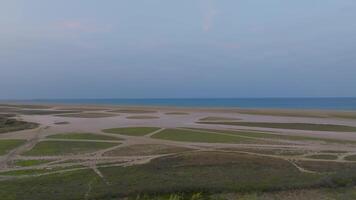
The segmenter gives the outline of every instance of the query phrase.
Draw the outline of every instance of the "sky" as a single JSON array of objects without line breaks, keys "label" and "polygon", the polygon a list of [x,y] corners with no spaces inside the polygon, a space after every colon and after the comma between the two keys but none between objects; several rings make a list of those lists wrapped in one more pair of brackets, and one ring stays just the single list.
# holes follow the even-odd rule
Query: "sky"
[{"label": "sky", "polygon": [[356,97],[356,0],[350,0],[213,0],[75,0],[1,0],[0,11],[0,99],[65,98],[213,98],[236,97]]}]

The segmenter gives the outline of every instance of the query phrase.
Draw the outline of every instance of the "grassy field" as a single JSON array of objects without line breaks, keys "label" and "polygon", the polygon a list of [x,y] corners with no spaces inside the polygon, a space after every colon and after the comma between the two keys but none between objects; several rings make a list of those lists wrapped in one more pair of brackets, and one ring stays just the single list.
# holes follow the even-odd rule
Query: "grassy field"
[{"label": "grassy field", "polygon": [[38,124],[34,123],[27,122],[9,118],[5,115],[1,115],[0,118],[0,134],[2,133],[6,133],[16,131],[24,130],[29,129],[33,129],[38,127]]},{"label": "grassy field", "polygon": [[0,175],[5,176],[23,176],[28,175],[32,176],[35,175],[39,175],[47,173],[57,172],[61,170],[73,169],[77,168],[81,168],[84,166],[79,165],[75,165],[73,166],[63,167],[45,168],[34,169],[14,170],[2,172],[0,172]]},{"label": "grassy field", "polygon": [[216,143],[250,143],[257,142],[252,139],[243,138],[243,137],[234,136],[218,134],[203,132],[192,130],[171,129],[167,129],[153,135],[152,138],[162,139],[169,140],[185,142],[195,142]]},{"label": "grassy field", "polygon": [[76,139],[93,140],[120,140],[120,138],[103,135],[101,135],[90,133],[63,133],[59,134],[53,135],[47,137],[47,138],[58,139]]},{"label": "grassy field", "polygon": [[158,130],[161,128],[153,127],[128,127],[126,128],[120,128],[104,129],[103,132],[110,133],[125,135],[132,136],[143,136]]},{"label": "grassy field", "polygon": [[158,119],[160,118],[156,116],[144,115],[138,115],[134,116],[130,116],[126,117],[128,119]]},{"label": "grassy field", "polygon": [[347,156],[346,155],[345,160],[352,161],[356,161],[356,155],[349,155],[351,156]]},{"label": "grassy field", "polygon": [[17,111],[16,112],[16,113],[26,115],[48,115],[61,114],[78,113],[82,111],[66,111],[50,110],[19,110]]},{"label": "grassy field", "polygon": [[231,121],[240,120],[239,118],[235,118],[221,117],[211,117],[213,116],[209,117],[201,118],[200,121]]},{"label": "grassy field", "polygon": [[268,128],[285,129],[300,130],[321,131],[343,132],[356,132],[356,127],[340,125],[328,124],[320,124],[300,123],[278,123],[258,122],[199,122],[198,123],[204,124],[208,124],[229,125],[240,126],[255,127]]},{"label": "grassy field", "polygon": [[151,113],[155,113],[158,111],[151,110],[147,110],[131,109],[118,109],[109,111],[110,112],[120,113],[131,114],[144,114]]},{"label": "grassy field", "polygon": [[4,155],[13,149],[21,145],[26,141],[24,140],[0,140],[0,156],[3,155]]},{"label": "grassy field", "polygon": [[269,155],[277,155],[290,156],[303,155],[308,152],[306,151],[294,149],[271,149],[253,148],[247,148],[239,147],[241,148],[234,147],[236,148],[223,148],[220,150],[231,151],[249,152],[253,153]]},{"label": "grassy field", "polygon": [[284,135],[279,134],[275,134],[267,132],[245,131],[234,131],[224,130],[204,129],[189,128],[187,129],[212,132],[230,134],[241,136],[256,138],[275,139],[280,140],[301,141],[311,141],[331,143],[349,144],[353,144],[356,143],[355,141],[343,140],[334,139],[322,138],[304,136]]},{"label": "grassy field", "polygon": [[105,153],[104,156],[142,156],[149,155],[166,154],[173,153],[184,152],[192,150],[192,149],[180,147],[156,144],[137,144],[139,145],[134,145],[123,147],[117,148],[111,151]]},{"label": "grassy field", "polygon": [[17,108],[32,109],[47,109],[51,108],[50,106],[40,105],[29,105],[13,104],[0,104],[0,107],[8,107]]},{"label": "grassy field", "polygon": [[58,125],[66,125],[71,123],[64,121],[62,122],[56,122],[53,124]]},{"label": "grassy field", "polygon": [[53,161],[54,160],[15,160],[13,163],[14,165],[22,167],[25,167],[38,165],[46,163]]},{"label": "grassy field", "polygon": [[[350,170],[354,170],[354,166],[349,166],[345,169],[345,165],[335,167],[336,170],[342,168],[344,172],[339,172],[320,174],[303,173],[286,160],[245,154],[213,152],[196,152],[194,153],[186,153],[179,156],[163,157],[146,164],[127,167],[100,167],[99,169],[105,178],[105,182],[91,170],[84,170],[34,177],[1,181],[0,188],[0,196],[5,200],[24,199],[28,200],[47,199],[59,200],[70,199],[89,199],[112,200],[127,196],[131,199],[151,199],[155,196],[160,199],[169,199],[174,196],[180,196],[179,200],[186,198],[190,200],[194,195],[198,199],[228,199],[229,195],[222,198],[226,194],[236,193],[249,199],[257,199],[267,194],[272,199],[293,199],[297,193],[303,200],[309,197],[318,197],[322,195],[333,196],[323,191],[321,194],[303,194],[303,190],[309,191],[309,189],[320,191],[329,188],[334,192],[345,190],[352,187],[356,177]],[[313,166],[317,169],[323,171],[322,169],[332,165],[324,162],[314,162]],[[352,192],[339,196],[352,200]],[[17,175],[29,172],[11,172]],[[286,194],[296,194],[287,198]],[[301,191],[296,193],[292,191]],[[308,167],[305,163],[304,167]]]},{"label": "grassy field", "polygon": [[309,158],[316,159],[331,160],[336,160],[338,157],[336,155],[324,154],[317,154],[315,155],[311,155],[306,157]]},{"label": "grassy field", "polygon": [[118,115],[107,113],[95,113],[91,112],[93,113],[75,113],[67,114],[55,115],[57,116],[64,117],[81,118],[98,118],[111,117],[116,116]]},{"label": "grassy field", "polygon": [[185,112],[168,112],[164,114],[168,115],[189,115],[189,113]]},{"label": "grassy field", "polygon": [[58,141],[43,141],[41,142],[40,142],[33,148],[29,151],[25,153],[24,154],[24,155],[31,156],[49,156],[64,155],[73,154],[88,153],[97,151],[103,149],[112,147],[119,144],[115,143],[99,142],[84,142],[64,141],[66,142]]}]

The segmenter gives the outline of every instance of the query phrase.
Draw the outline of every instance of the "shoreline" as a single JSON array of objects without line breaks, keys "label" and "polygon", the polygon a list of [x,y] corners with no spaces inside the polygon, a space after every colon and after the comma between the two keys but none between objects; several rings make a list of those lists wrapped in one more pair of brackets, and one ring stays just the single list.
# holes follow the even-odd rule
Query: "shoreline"
[{"label": "shoreline", "polygon": [[[49,108],[25,108],[23,107],[18,109],[37,110],[71,110],[80,108],[82,109],[89,108],[95,108],[111,110],[117,109],[148,110],[152,110],[164,112],[200,112],[223,113],[227,113],[233,114],[235,113],[251,115],[279,116],[284,117],[312,117],[323,118],[328,117],[332,115],[342,115],[335,118],[343,118],[356,119],[356,110],[343,110],[321,109],[315,109],[271,108],[253,108],[231,107],[194,107],[172,106],[161,106],[139,105],[128,105],[106,104],[95,104],[55,103],[50,103],[10,102],[0,102],[0,107],[23,106],[44,106]],[[94,110],[91,112],[95,112]]]},{"label": "shoreline", "polygon": [[218,99],[210,98],[202,99],[204,98],[170,99],[90,99],[43,99],[21,100],[0,100],[0,104],[35,105],[64,106],[82,106],[113,107],[152,108],[175,109],[187,109],[210,110],[280,110],[303,111],[356,111],[356,98],[352,97],[343,98],[338,98],[222,98]]}]

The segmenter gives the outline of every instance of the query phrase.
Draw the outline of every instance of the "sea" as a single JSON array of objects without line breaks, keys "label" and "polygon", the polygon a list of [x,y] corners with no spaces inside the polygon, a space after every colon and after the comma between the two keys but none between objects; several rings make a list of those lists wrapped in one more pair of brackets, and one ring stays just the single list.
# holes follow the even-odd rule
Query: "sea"
[{"label": "sea", "polygon": [[286,109],[311,109],[334,110],[356,110],[356,98],[350,98],[348,98],[154,98],[126,99],[118,98],[96,99],[41,99],[21,100],[17,100],[18,102],[27,103],[33,103],[38,104],[42,103],[53,104],[84,104],[107,105],[139,106],[160,106],[183,107],[205,107],[212,108],[210,107],[223,108],[263,108]]}]

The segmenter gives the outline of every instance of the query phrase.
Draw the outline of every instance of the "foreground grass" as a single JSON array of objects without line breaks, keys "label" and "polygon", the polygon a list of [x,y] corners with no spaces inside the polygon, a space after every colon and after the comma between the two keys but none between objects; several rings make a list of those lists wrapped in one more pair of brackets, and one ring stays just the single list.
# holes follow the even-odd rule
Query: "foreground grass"
[{"label": "foreground grass", "polygon": [[5,176],[25,176],[42,175],[47,173],[58,172],[62,170],[65,170],[78,168],[82,168],[84,166],[78,165],[73,165],[75,166],[61,167],[49,168],[33,169],[17,170],[13,170],[4,172],[0,172],[0,175]]},{"label": "foreground grass", "polygon": [[25,167],[38,165],[50,162],[53,160],[15,160],[13,163],[14,165],[22,167]]},{"label": "foreground grass", "polygon": [[120,128],[104,129],[103,132],[110,133],[125,135],[132,136],[143,136],[158,130],[161,128],[155,127],[129,127],[127,128]]},{"label": "foreground grass", "polygon": [[246,138],[230,135],[224,135],[216,133],[210,133],[191,130],[171,129],[167,129],[153,135],[152,138],[162,139],[169,140],[187,142],[195,142],[216,143],[246,143],[246,142],[250,143],[255,142],[253,141],[255,140]]},{"label": "foreground grass", "polygon": [[63,133],[59,134],[53,135],[47,137],[47,138],[58,139],[75,139],[92,140],[120,140],[119,138],[115,137],[108,136],[104,135],[100,135],[91,133]]},{"label": "foreground grass", "polygon": [[[82,170],[42,176],[1,181],[0,188],[0,195],[2,199],[7,200],[24,199],[28,200],[41,199],[67,200],[71,199],[95,199],[108,200],[119,199],[123,197],[130,197],[129,199],[193,199],[214,199],[213,195],[208,194],[223,193],[220,195],[215,195],[216,199],[229,199],[224,197],[224,193],[241,193],[243,197],[257,199],[264,194],[270,194],[271,199],[292,199],[282,194],[293,194],[293,190],[316,189],[331,197],[325,188],[352,187],[356,180],[356,176],[352,167],[339,166],[342,172],[338,171],[324,174],[313,174],[300,172],[297,168],[285,160],[260,156],[234,153],[204,152],[197,152],[193,153],[187,153],[177,156],[158,158],[147,164],[124,167],[100,167],[99,169],[105,178],[105,182],[91,170]],[[313,193],[299,199],[314,199],[320,196]],[[345,196],[341,194],[340,199],[352,199],[353,195],[345,192]],[[330,165],[324,162],[316,162],[318,167],[325,167]],[[334,191],[343,189],[332,189]]]},{"label": "foreground grass", "polygon": [[268,128],[285,129],[302,130],[319,131],[323,131],[344,132],[356,132],[356,127],[342,125],[326,124],[320,124],[300,123],[279,123],[259,122],[197,122],[199,123],[204,124],[208,124],[229,125],[242,126],[253,127]]},{"label": "foreground grass", "polygon": [[25,140],[0,140],[0,156],[3,155],[7,154],[10,151],[23,144],[24,142],[25,144]]},{"label": "foreground grass", "polygon": [[73,154],[88,153],[97,151],[103,149],[109,148],[119,144],[115,143],[101,142],[84,142],[64,141],[66,142],[60,141],[44,141],[40,142],[33,148],[29,151],[25,153],[24,154],[24,155],[31,156],[45,156],[45,155],[49,156],[64,155]]}]

